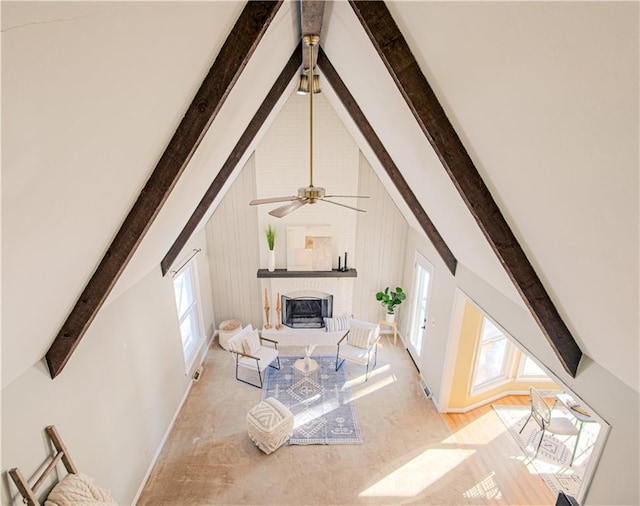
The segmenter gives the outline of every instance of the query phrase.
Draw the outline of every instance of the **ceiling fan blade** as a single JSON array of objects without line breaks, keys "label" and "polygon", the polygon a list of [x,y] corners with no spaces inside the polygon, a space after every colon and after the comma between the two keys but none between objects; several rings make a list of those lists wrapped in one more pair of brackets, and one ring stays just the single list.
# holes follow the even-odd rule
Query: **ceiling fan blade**
[{"label": "ceiling fan blade", "polygon": [[289,214],[300,207],[304,205],[309,201],[305,198],[303,199],[297,198],[290,203],[275,209],[269,212],[269,214],[277,218],[281,218]]},{"label": "ceiling fan blade", "polygon": [[281,202],[290,201],[296,200],[299,197],[295,196],[289,196],[285,197],[277,197],[257,199],[251,200],[249,204],[252,205],[256,205]]},{"label": "ceiling fan blade", "polygon": [[325,195],[325,199],[327,197],[334,198],[332,197],[345,198],[370,198],[369,196],[353,195]]},{"label": "ceiling fan blade", "polygon": [[340,206],[354,210],[360,212],[365,212],[367,211],[358,208],[347,205],[340,203],[324,199],[325,198],[323,198],[318,200]]}]

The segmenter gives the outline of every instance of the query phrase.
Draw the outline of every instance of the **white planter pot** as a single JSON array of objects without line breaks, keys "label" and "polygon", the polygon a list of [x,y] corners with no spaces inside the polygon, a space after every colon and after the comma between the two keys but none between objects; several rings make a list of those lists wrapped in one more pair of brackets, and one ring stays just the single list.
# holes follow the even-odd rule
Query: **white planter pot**
[{"label": "white planter pot", "polygon": [[385,319],[386,323],[391,324],[393,324],[395,320],[395,314],[386,313]]},{"label": "white planter pot", "polygon": [[275,251],[273,250],[268,250],[268,263],[267,267],[269,272],[273,272],[275,269]]}]

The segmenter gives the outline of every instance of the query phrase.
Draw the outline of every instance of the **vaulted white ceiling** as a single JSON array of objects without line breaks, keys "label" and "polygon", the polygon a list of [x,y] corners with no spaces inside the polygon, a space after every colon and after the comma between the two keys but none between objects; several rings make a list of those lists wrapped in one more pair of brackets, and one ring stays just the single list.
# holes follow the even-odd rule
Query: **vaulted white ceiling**
[{"label": "vaulted white ceiling", "polygon": [[[583,351],[638,391],[638,5],[634,3],[389,2],[389,8],[488,187]],[[2,3],[2,377],[4,386],[43,356],[154,167],[244,4],[239,2],[151,3]],[[346,1],[326,4],[321,45],[458,260],[509,297],[518,297],[408,110]],[[157,267],[300,40],[297,2],[285,2],[186,170],[112,294],[112,300]],[[367,156],[372,156],[331,90],[324,88],[327,97]]]}]

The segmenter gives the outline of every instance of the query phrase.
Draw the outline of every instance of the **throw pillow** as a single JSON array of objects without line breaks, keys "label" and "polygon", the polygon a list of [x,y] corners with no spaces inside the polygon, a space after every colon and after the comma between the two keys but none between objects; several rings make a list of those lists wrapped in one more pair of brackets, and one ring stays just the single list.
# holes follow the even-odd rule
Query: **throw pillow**
[{"label": "throw pillow", "polygon": [[248,325],[238,332],[233,337],[229,339],[228,344],[230,350],[239,353],[244,353],[243,345],[243,341],[249,334],[253,332],[252,324],[248,324]]},{"label": "throw pillow", "polygon": [[251,332],[243,339],[242,344],[243,348],[243,352],[248,355],[255,355],[259,350],[261,346],[259,337],[258,332],[254,330]]},{"label": "throw pillow", "polygon": [[358,348],[367,349],[369,345],[369,341],[372,329],[368,325],[367,327],[358,325],[352,323],[347,339],[348,344]]},{"label": "throw pillow", "polygon": [[342,330],[348,330],[351,322],[351,317],[347,316],[342,317],[328,318],[327,317],[323,318],[326,332],[330,332]]}]

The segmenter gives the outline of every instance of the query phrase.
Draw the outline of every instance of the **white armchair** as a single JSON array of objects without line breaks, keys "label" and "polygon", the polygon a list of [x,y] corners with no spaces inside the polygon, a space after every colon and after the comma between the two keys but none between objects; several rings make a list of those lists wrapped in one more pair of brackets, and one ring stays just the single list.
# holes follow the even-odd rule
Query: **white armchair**
[{"label": "white armchair", "polygon": [[337,343],[336,363],[335,368],[336,372],[341,367],[345,360],[356,363],[365,367],[365,381],[367,381],[370,371],[374,369],[377,363],[377,347],[380,335],[380,325],[352,319],[349,330]]},{"label": "white armchair", "polygon": [[[259,388],[263,388],[263,372],[270,366],[279,370],[280,368],[279,352],[277,348],[277,341],[259,336],[258,331],[253,329],[250,323],[228,341],[229,351],[234,355],[235,363],[236,379]],[[259,379],[259,385],[240,378],[238,374],[240,368],[242,368],[257,372]],[[277,362],[277,367],[272,363]]]}]

